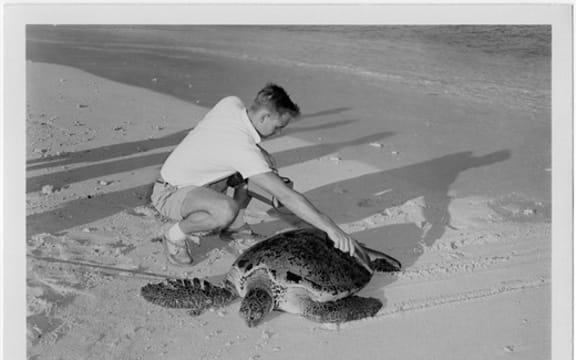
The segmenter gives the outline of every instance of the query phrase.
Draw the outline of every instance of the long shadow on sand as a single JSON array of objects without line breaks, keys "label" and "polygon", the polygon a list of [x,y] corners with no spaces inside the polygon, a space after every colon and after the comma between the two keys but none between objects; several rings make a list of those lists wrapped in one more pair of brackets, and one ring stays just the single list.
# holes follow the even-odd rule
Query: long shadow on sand
[{"label": "long shadow on sand", "polygon": [[[27,179],[27,193],[39,191],[43,185],[49,184],[58,189],[66,186],[71,183],[78,182],[94,178],[99,178],[117,173],[135,170],[140,168],[162,164],[170,152],[165,152],[152,154],[106,162],[48,174],[32,177]],[[278,162],[279,166],[285,166],[300,162],[306,161],[326,155],[345,147],[361,144],[390,135],[392,133],[382,133],[348,141],[329,144],[314,145],[298,149],[285,151],[275,155]],[[120,144],[114,151],[119,151],[125,149]],[[97,157],[90,157],[93,161],[97,161]],[[133,148],[133,143],[125,148]],[[100,151],[107,151],[103,149]]]},{"label": "long shadow on sand", "polygon": [[65,153],[61,155],[50,156],[27,161],[27,165],[35,164],[37,165],[28,166],[27,171],[45,168],[69,165],[82,162],[98,162],[116,158],[123,157],[159,148],[174,146],[181,142],[191,129],[185,129],[159,138],[149,139],[110,145],[95,148],[76,152]]},{"label": "long shadow on sand", "polygon": [[[27,161],[29,171],[46,168],[69,165],[81,162],[97,162],[115,158],[127,156],[159,148],[174,146],[180,143],[192,128],[186,129],[158,138],[142,140],[104,146],[76,152],[72,152],[30,160]],[[282,136],[302,132],[322,130],[347,125],[354,122],[354,120],[341,120],[318,125],[303,127],[290,127],[282,132]],[[336,114],[347,110],[350,108],[336,108],[309,114],[302,115],[302,118],[310,118]]]},{"label": "long shadow on sand", "polygon": [[[39,158],[27,161],[29,171],[46,168],[69,165],[81,162],[97,162],[131,155],[159,148],[174,146],[180,143],[183,139],[193,128],[186,129],[158,138],[142,140],[104,146],[86,150]],[[322,130],[347,125],[354,122],[353,120],[341,120],[319,125],[303,127],[290,127],[283,131],[283,135],[287,135],[295,133]],[[334,114],[347,110],[349,108],[336,108],[309,114],[303,115],[302,118],[310,118]]]},{"label": "long shadow on sand", "polygon": [[383,132],[374,134],[347,141],[334,143],[320,144],[302,147],[274,153],[273,155],[279,167],[284,167],[322,157],[330,154],[347,147],[356,146],[369,143],[375,141],[394,135],[394,132]]},{"label": "long shadow on sand", "polygon": [[125,210],[130,210],[138,206],[149,204],[149,199],[152,189],[152,184],[148,184],[120,191],[86,197],[65,203],[61,208],[41,213],[30,215],[26,217],[27,236],[39,233],[46,233],[57,234],[66,229],[95,221],[115,214]]},{"label": "long shadow on sand", "polygon": [[[423,201],[422,214],[425,224],[412,224],[390,225],[353,234],[358,238],[375,248],[385,251],[390,250],[390,254],[398,258],[405,266],[409,266],[415,262],[424,246],[429,247],[445,233],[446,227],[450,226],[451,218],[449,207],[451,200],[449,192],[451,186],[461,173],[467,170],[488,165],[507,160],[510,156],[508,149],[481,156],[475,156],[469,151],[455,153],[421,163],[390,170],[369,174],[316,188],[305,193],[306,197],[338,223],[350,223],[362,220],[391,208],[401,206],[410,200],[422,197]],[[292,216],[280,215],[281,220],[259,225],[259,230],[265,233],[275,232],[288,224],[301,225],[300,221]],[[385,234],[392,228],[396,229],[392,233],[394,238]],[[396,243],[401,249],[389,247]]]},{"label": "long shadow on sand", "polygon": [[[130,158],[125,157],[160,148],[175,146],[186,136],[191,129],[187,129],[156,139],[143,140],[105,146],[87,150],[48,157],[28,161],[28,171],[46,168],[82,163],[99,162],[117,158],[121,159],[103,164],[90,165],[74,169],[27,178],[27,193],[39,191],[43,185],[49,184],[58,189],[64,187],[68,184],[93,178],[106,176],[117,173],[160,164],[168,157],[169,151]],[[316,145],[280,153],[280,167],[300,161],[304,161],[331,153],[341,148],[371,141],[372,138],[376,139],[378,134],[367,137],[339,143]],[[345,125],[354,121],[352,120],[343,120],[302,128],[296,128],[286,133],[325,129]],[[306,116],[311,117],[343,111],[342,107],[308,115]],[[391,133],[383,133],[381,137],[387,136]]]},{"label": "long shadow on sand", "polygon": [[[315,131],[328,129],[333,128],[339,126],[343,126],[354,123],[356,120],[341,120],[337,121],[333,121],[329,123],[311,126],[302,127],[302,126],[290,126],[283,130],[280,136],[291,135],[298,133]],[[296,122],[295,124],[300,124],[300,122]]]},{"label": "long shadow on sand", "polygon": [[96,178],[101,178],[114,174],[162,164],[171,152],[167,152],[157,153],[149,155],[129,158],[123,158],[119,160],[76,168],[34,177],[27,179],[27,187],[26,192],[29,193],[39,191],[44,185],[48,184],[52,185],[55,189],[59,189],[64,188],[70,184]]},{"label": "long shadow on sand", "polygon": [[[142,198],[143,194],[147,194],[150,190],[150,184],[138,187],[117,192],[113,192],[75,200],[65,203],[62,208],[28,216],[27,220],[29,233],[60,231],[72,227],[95,221],[102,218],[110,216],[122,210],[148,203],[147,195]],[[39,191],[43,185],[50,184],[58,189],[72,183],[137,169],[162,164],[170,152],[164,152],[144,156],[122,159],[34,177],[27,179],[27,193]],[[314,145],[302,148],[285,151],[274,155],[282,166],[285,166],[309,160],[326,155],[345,147],[362,144],[391,135],[392,133],[386,132],[338,143]]]},{"label": "long shadow on sand", "polygon": [[320,117],[328,115],[333,115],[341,113],[347,111],[351,109],[350,107],[339,107],[337,108],[320,111],[313,113],[305,114],[301,115],[299,119],[301,120],[316,117]]}]

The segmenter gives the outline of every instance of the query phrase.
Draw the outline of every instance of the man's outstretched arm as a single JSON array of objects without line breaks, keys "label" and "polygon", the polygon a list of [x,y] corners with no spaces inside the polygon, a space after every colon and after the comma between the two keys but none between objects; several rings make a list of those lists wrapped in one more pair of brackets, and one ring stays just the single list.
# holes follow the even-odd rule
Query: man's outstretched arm
[{"label": "man's outstretched arm", "polygon": [[303,195],[287,186],[279,176],[273,172],[268,172],[250,177],[249,181],[268,192],[273,196],[294,214],[303,220],[315,227],[326,232],[337,248],[354,256],[357,249],[361,247],[331,219],[327,216],[323,214]]}]

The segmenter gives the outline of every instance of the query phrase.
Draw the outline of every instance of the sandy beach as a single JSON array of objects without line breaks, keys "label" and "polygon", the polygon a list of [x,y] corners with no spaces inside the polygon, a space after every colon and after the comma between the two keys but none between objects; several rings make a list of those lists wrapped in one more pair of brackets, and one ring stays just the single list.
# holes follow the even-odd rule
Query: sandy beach
[{"label": "sandy beach", "polygon": [[[28,359],[459,359],[549,359],[551,343],[551,160],[550,27],[537,27],[406,27],[272,27],[29,26],[27,33],[26,97],[27,323]],[[194,318],[184,310],[167,309],[147,303],[138,293],[143,285],[170,277],[204,277],[217,282],[244,248],[241,242],[226,243],[210,236],[198,247],[194,266],[183,270],[169,265],[156,238],[165,222],[148,203],[151,187],[166,156],[222,96],[237,95],[247,103],[268,80],[282,85],[302,110],[302,118],[262,145],[276,158],[282,175],[290,177],[298,190],[357,239],[397,258],[404,264],[403,272],[376,275],[360,295],[378,298],[385,304],[375,317],[338,326],[314,323],[279,311],[258,327],[249,330],[238,315],[239,302]],[[267,235],[306,224],[293,217],[280,214],[263,202],[252,201],[245,218],[255,231]]]}]

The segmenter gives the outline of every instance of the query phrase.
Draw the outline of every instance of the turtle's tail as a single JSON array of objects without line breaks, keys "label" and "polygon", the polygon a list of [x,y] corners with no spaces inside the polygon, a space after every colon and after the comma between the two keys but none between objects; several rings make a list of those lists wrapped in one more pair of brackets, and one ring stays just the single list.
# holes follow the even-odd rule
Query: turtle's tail
[{"label": "turtle's tail", "polygon": [[209,281],[194,278],[192,281],[185,279],[169,279],[162,283],[148,284],[141,288],[141,296],[146,300],[157,305],[170,308],[185,308],[190,309],[190,315],[199,315],[209,308],[219,308],[228,304],[237,297],[235,293],[225,288],[212,285]]}]

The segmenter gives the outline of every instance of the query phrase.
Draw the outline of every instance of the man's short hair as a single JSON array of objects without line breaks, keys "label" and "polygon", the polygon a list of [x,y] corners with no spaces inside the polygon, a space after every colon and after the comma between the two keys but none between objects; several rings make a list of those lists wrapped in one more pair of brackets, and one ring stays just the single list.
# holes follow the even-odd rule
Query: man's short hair
[{"label": "man's short hair", "polygon": [[258,109],[265,107],[269,110],[277,113],[281,116],[288,114],[294,118],[300,116],[300,109],[290,98],[283,88],[273,83],[268,83],[263,89],[259,91],[252,105],[252,109]]}]

